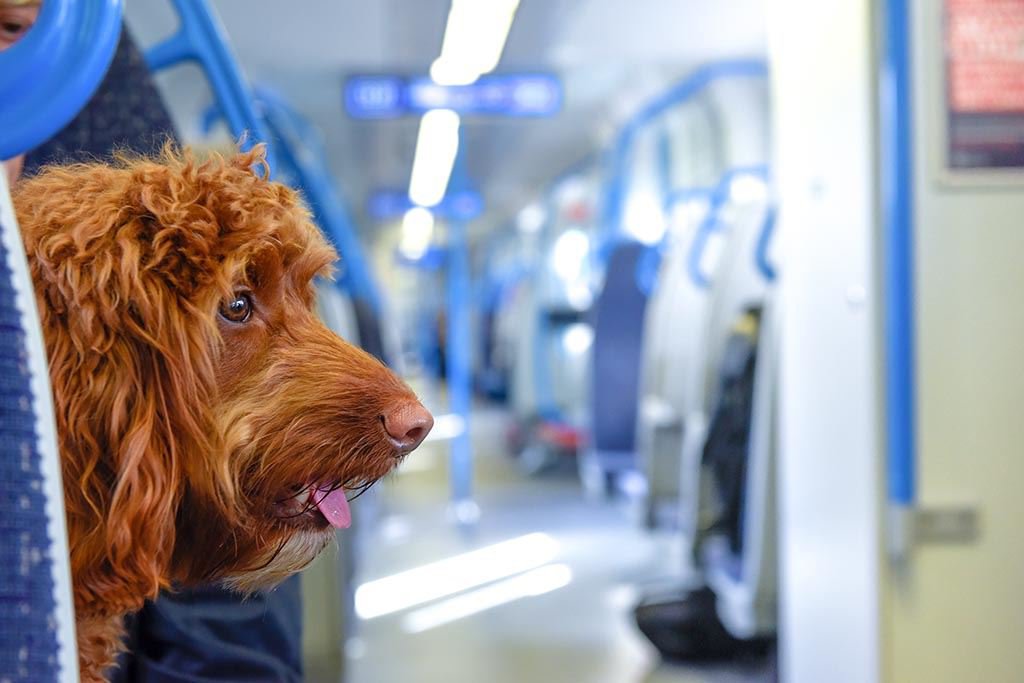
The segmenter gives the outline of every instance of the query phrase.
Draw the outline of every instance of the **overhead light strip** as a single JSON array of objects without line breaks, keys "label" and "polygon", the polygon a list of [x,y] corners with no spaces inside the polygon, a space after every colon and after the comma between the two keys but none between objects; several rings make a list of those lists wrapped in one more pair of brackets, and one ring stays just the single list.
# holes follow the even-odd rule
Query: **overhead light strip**
[{"label": "overhead light strip", "polygon": [[440,203],[444,197],[458,150],[460,118],[456,112],[446,109],[434,109],[425,113],[421,120],[409,188],[409,197],[413,204],[423,207],[432,207]]},{"label": "overhead light strip", "polygon": [[440,85],[468,85],[495,68],[500,61],[520,0],[453,0],[449,12],[441,53],[432,65],[430,72],[432,79]]},{"label": "overhead light strip", "polygon": [[[476,81],[480,76],[493,70],[500,61],[520,0],[452,0],[440,54],[430,68],[431,77],[437,84],[446,86],[467,85]],[[459,145],[459,118],[456,112],[449,110],[432,110],[423,115],[421,122],[409,188],[409,197],[413,204],[428,208],[440,203],[446,193]]]}]

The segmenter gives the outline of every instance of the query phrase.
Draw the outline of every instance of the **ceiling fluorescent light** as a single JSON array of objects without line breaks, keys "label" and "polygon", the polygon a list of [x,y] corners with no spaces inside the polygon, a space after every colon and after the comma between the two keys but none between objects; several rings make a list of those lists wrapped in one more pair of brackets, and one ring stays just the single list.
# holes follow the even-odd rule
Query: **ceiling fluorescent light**
[{"label": "ceiling fluorescent light", "polygon": [[426,252],[430,244],[433,235],[434,219],[433,214],[427,209],[420,207],[413,207],[407,211],[403,217],[401,239],[399,248],[403,255],[412,260],[420,259]]},{"label": "ceiling fluorescent light", "polygon": [[520,0],[452,0],[440,56],[432,65],[430,71],[431,78],[440,85],[466,85],[475,81],[480,75],[492,71],[499,62]]},{"label": "ceiling fluorescent light", "polygon": [[666,230],[666,220],[660,200],[652,191],[639,191],[632,194],[626,203],[624,222],[625,231],[643,244],[652,245],[660,241]]},{"label": "ceiling fluorescent light", "polygon": [[435,109],[425,113],[421,120],[409,188],[409,196],[412,203],[422,207],[431,207],[441,202],[445,194],[458,149],[460,120],[458,114],[449,109]]}]

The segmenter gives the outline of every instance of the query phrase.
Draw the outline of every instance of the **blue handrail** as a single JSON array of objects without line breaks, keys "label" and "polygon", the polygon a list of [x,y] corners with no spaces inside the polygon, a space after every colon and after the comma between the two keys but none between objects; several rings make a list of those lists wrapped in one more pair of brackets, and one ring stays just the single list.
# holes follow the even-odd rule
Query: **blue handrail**
[{"label": "blue handrail", "polygon": [[740,59],[711,63],[698,68],[685,79],[651,102],[634,115],[621,129],[610,151],[607,186],[605,190],[602,217],[603,242],[608,243],[614,240],[620,230],[623,218],[625,196],[628,189],[628,172],[629,158],[637,138],[647,125],[669,110],[690,100],[712,84],[723,79],[742,78],[765,78],[768,72],[766,62],[756,59]]},{"label": "blue handrail", "polygon": [[710,236],[718,230],[719,222],[717,212],[720,207],[713,205],[705,216],[695,232],[687,258],[687,271],[693,284],[699,288],[704,289],[710,287],[711,279],[701,270],[701,264],[706,248],[710,242]]},{"label": "blue handrail", "polygon": [[[769,177],[769,170],[766,165],[736,166],[723,173],[711,194],[710,205],[707,213],[695,232],[687,260],[687,269],[691,280],[697,287],[706,288],[710,285],[710,280],[701,269],[704,251],[712,235],[720,225],[718,214],[728,199],[732,182],[739,176],[753,176],[767,182]],[[763,264],[768,269],[761,271],[770,282],[775,276],[774,270],[767,260],[767,251],[774,228],[774,212],[770,208],[761,229],[754,256],[756,265],[760,268]]]},{"label": "blue handrail", "polygon": [[[268,142],[270,138],[253,104],[252,93],[231,50],[225,30],[206,0],[173,0],[180,18],[180,28],[176,33],[150,49],[146,54],[147,63],[154,72],[189,60],[196,61],[204,70],[223,115],[236,138],[241,139],[243,148],[247,149],[257,142]],[[276,169],[273,150],[268,145],[267,160],[272,172]]]},{"label": "blue handrail", "polygon": [[776,225],[777,215],[777,209],[772,203],[767,208],[760,232],[756,243],[754,259],[757,267],[763,278],[770,283],[775,281],[777,277],[777,270],[769,258],[769,252]]},{"label": "blue handrail", "polygon": [[[341,282],[352,296],[365,300],[379,316],[382,312],[382,302],[356,229],[345,204],[334,185],[318,131],[280,96],[266,88],[255,88],[255,103],[263,115],[262,119],[276,149],[281,171],[301,189],[315,216],[316,222],[336,247],[342,257],[344,268]],[[208,122],[212,119],[207,115],[203,120]]]},{"label": "blue handrail", "polygon": [[915,426],[916,412],[914,352],[915,344],[913,273],[914,269],[913,216],[914,199],[910,17],[906,0],[888,0],[884,3],[885,27],[880,102],[881,145],[883,188],[883,243],[885,344],[887,365],[885,385],[886,397],[888,498],[896,507],[909,508],[914,504],[916,483],[915,461],[916,441]]},{"label": "blue handrail", "polygon": [[123,0],[93,0],[86,2],[71,0],[45,0],[36,24],[20,41],[0,54],[0,159],[6,159],[30,150],[48,139],[68,124],[88,101],[104,77],[116,50],[122,24]]}]

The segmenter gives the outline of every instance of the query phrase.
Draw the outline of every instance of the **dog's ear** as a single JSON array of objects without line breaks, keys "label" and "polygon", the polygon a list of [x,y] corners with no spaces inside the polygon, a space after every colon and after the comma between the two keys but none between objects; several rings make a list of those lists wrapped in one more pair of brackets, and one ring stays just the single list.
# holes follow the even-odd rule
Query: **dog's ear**
[{"label": "dog's ear", "polygon": [[217,463],[210,408],[215,390],[212,351],[217,347],[216,326],[207,309],[217,304],[195,299],[200,290],[189,264],[207,258],[218,229],[213,219],[181,207],[182,171],[148,161],[122,169],[95,165],[51,169],[19,185],[15,199],[36,288],[49,356],[63,457],[73,566],[107,565],[120,585],[117,594],[154,595],[169,580],[168,567],[175,542],[175,520],[187,488],[207,487],[205,499],[229,496],[231,486],[225,463]]}]

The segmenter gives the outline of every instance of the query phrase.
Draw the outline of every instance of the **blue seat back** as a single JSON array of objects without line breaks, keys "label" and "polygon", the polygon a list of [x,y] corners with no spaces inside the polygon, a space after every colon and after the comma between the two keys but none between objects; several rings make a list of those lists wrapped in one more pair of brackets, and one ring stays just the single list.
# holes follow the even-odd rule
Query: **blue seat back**
[{"label": "blue seat back", "polygon": [[604,284],[594,306],[594,318],[593,369],[591,398],[592,447],[598,454],[605,453],[633,454],[635,446],[635,434],[643,324],[648,295],[641,288],[636,276],[638,263],[648,248],[640,244],[629,242],[616,245],[609,258]]}]

